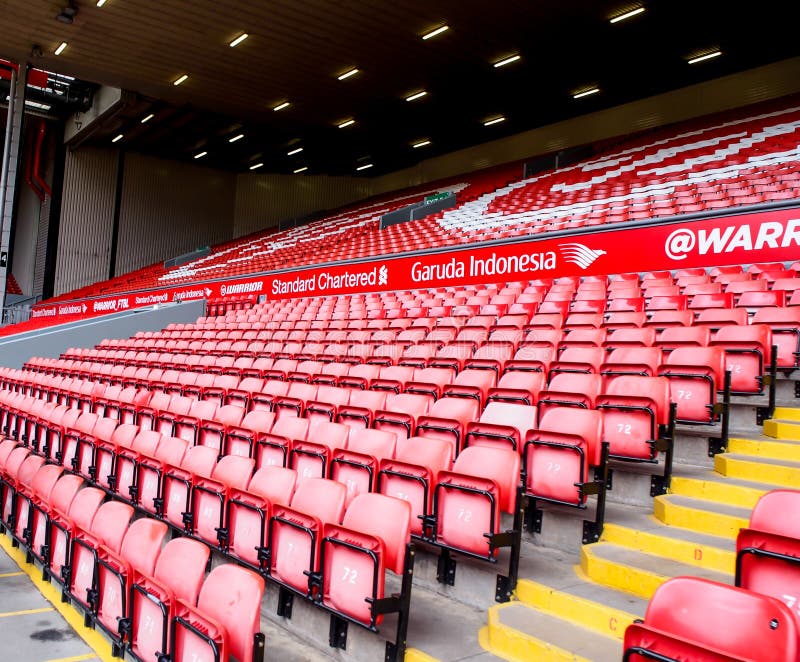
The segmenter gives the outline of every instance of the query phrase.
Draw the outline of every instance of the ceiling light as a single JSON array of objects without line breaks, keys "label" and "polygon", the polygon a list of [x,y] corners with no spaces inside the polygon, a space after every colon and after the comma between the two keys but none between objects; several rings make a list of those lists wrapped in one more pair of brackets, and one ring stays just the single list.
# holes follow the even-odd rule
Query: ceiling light
[{"label": "ceiling light", "polygon": [[154,113],[153,115],[152,113],[148,115],[141,120],[141,124],[145,124],[146,123],[154,117]]},{"label": "ceiling light", "polygon": [[489,126],[503,122],[506,118],[503,116],[499,116],[494,118],[484,121],[484,126]]},{"label": "ceiling light", "polygon": [[423,90],[406,97],[406,99],[405,100],[409,102],[419,99],[427,95],[427,91]]},{"label": "ceiling light", "polygon": [[351,118],[351,119],[346,120],[338,124],[338,128],[342,129],[351,126],[355,124],[355,120]]},{"label": "ceiling light", "polygon": [[299,174],[303,172],[308,170],[309,169],[305,166],[298,168],[293,171],[294,174]]},{"label": "ceiling light", "polygon": [[642,13],[645,11],[645,7],[642,6],[626,12],[616,16],[610,19],[609,22],[613,24],[620,22],[633,17]]},{"label": "ceiling light", "polygon": [[250,166],[249,170],[253,171],[254,170],[261,168],[264,164],[261,162],[260,162]]},{"label": "ceiling light", "polygon": [[514,55],[510,56],[499,61],[494,63],[493,66],[497,68],[510,64],[517,61],[521,59],[521,57],[518,53]]},{"label": "ceiling light", "polygon": [[431,144],[431,141],[427,139],[414,143],[412,146],[414,148],[420,148]]},{"label": "ceiling light", "polygon": [[304,148],[303,147],[300,147],[288,152],[287,155],[290,156],[297,154],[303,151]]},{"label": "ceiling light", "polygon": [[244,134],[238,134],[229,139],[229,143],[233,143],[236,142],[244,137]]},{"label": "ceiling light", "polygon": [[111,142],[114,143],[116,143],[123,139],[124,135],[122,134],[118,134],[113,138]]},{"label": "ceiling light", "polygon": [[244,33],[237,37],[229,43],[229,47],[234,48],[248,38],[249,35],[246,33]]},{"label": "ceiling light", "polygon": [[188,75],[184,74],[183,74],[173,82],[173,86],[178,86],[185,82],[188,78]]},{"label": "ceiling light", "polygon": [[55,49],[54,54],[57,56],[61,55],[68,45],[67,42],[63,42]]},{"label": "ceiling light", "polygon": [[285,101],[272,108],[274,112],[275,111],[280,111],[290,106],[291,105],[289,101]]},{"label": "ceiling light", "polygon": [[50,105],[26,99],[24,104],[29,107],[45,111],[51,110],[52,106]]},{"label": "ceiling light", "polygon": [[719,50],[711,52],[692,58],[688,60],[688,64],[693,64],[708,60],[719,56],[723,53]]},{"label": "ceiling light", "polygon": [[424,41],[437,36],[450,29],[448,25],[443,25],[423,35],[422,38]]},{"label": "ceiling light", "polygon": [[587,89],[573,94],[573,99],[577,99],[595,94],[601,91],[597,86],[593,88]]},{"label": "ceiling light", "polygon": [[355,75],[360,72],[358,68],[354,68],[350,70],[349,70],[338,76],[338,81],[342,81]]},{"label": "ceiling light", "polygon": [[358,171],[362,171],[373,167],[373,165],[372,163],[368,163],[360,166],[355,169]]},{"label": "ceiling light", "polygon": [[106,0],[97,0],[96,6],[99,7],[103,7],[106,2]]},{"label": "ceiling light", "polygon": [[209,153],[206,151],[202,151],[194,156],[194,159],[199,159],[207,155]]}]

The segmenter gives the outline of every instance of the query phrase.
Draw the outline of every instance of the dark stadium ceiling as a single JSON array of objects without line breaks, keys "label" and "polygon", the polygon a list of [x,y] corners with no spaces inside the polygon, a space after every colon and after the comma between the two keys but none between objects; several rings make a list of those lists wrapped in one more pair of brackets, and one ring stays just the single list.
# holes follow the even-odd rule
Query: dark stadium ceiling
[{"label": "dark stadium ceiling", "polygon": [[[491,3],[468,0],[274,0],[229,1],[195,0],[92,0],[62,1],[0,0],[0,56],[30,61],[34,66],[135,92],[126,108],[94,134],[91,143],[107,145],[121,133],[118,147],[240,172],[262,162],[259,172],[291,173],[305,167],[308,174],[379,174],[403,168],[430,157],[514,133],[790,57],[799,54],[800,2],[732,3],[726,0],[559,0],[508,0]],[[609,20],[642,5],[646,10],[614,24]],[[721,54],[690,65],[688,59],[720,49]],[[500,68],[492,65],[516,54],[520,58]],[[444,25],[450,28],[426,40],[422,36]],[[575,99],[574,94],[596,87],[599,92]],[[233,48],[228,44],[246,32],[247,38]],[[340,81],[339,76],[356,67],[359,72]],[[41,57],[31,57],[33,45],[41,47]],[[411,101],[405,99],[423,90],[428,94]],[[502,116],[506,120],[485,126],[486,121]],[[356,121],[342,129],[338,125],[352,118]],[[67,44],[59,56],[54,53],[62,42]],[[291,104],[279,111],[272,110],[287,101]]]}]

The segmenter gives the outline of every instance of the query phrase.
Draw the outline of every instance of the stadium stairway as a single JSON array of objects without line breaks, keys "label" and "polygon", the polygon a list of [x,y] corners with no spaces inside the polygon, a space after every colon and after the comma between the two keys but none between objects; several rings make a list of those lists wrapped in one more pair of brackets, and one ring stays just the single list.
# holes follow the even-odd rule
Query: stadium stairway
[{"label": "stadium stairway", "polygon": [[572,567],[543,550],[536,560],[534,572],[522,573],[514,601],[491,607],[479,640],[486,650],[503,660],[518,661],[535,659],[545,662],[619,661],[622,656],[622,641],[627,624],[644,615],[648,601],[658,586],[673,576],[692,575],[733,584],[735,568],[735,540],[739,529],[747,525],[751,511],[760,496],[771,489],[800,486],[800,408],[778,407],[770,421],[731,434],[727,451],[702,464],[676,456],[675,472],[668,493],[653,498],[651,515],[642,507],[610,502],[603,535],[598,543],[583,546]]}]

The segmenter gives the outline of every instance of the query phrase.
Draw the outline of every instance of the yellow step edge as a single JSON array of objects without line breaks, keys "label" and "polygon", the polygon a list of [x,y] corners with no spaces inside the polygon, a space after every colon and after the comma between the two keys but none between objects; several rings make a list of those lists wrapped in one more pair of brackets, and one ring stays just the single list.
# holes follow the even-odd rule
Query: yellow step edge
[{"label": "yellow step edge", "polygon": [[41,572],[35,565],[27,563],[24,552],[18,548],[13,548],[9,538],[5,535],[0,535],[0,546],[28,577],[47,601],[51,603],[77,634],[95,653],[92,657],[96,657],[103,662],[119,662],[119,658],[111,657],[111,643],[97,631],[84,626],[83,617],[75,608],[68,604],[61,602],[61,592],[48,582],[41,579]]},{"label": "yellow step edge", "polygon": [[772,437],[776,439],[789,441],[800,440],[800,422],[788,421],[775,418],[764,422],[763,429],[764,435]]},{"label": "yellow step edge", "polygon": [[670,487],[670,493],[744,508],[753,508],[759,499],[766,492],[764,490],[733,484],[717,480],[706,480],[673,476]]},{"label": "yellow step edge", "polygon": [[599,584],[648,600],[659,586],[666,581],[669,577],[600,557],[594,553],[593,545],[584,545],[581,549],[581,569],[589,578]]},{"label": "yellow step edge", "polygon": [[518,582],[516,594],[519,601],[536,609],[600,634],[622,640],[626,628],[637,617],[622,610],[617,609],[557,590],[530,580],[522,579]]},{"label": "yellow step edge", "polygon": [[587,659],[554,646],[504,624],[500,620],[500,611],[510,605],[506,604],[491,606],[488,611],[488,625],[479,632],[479,644],[488,652],[510,662],[528,662],[532,660],[539,662],[592,662]]},{"label": "yellow step edge", "polygon": [[601,540],[633,549],[637,551],[672,560],[697,567],[732,574],[735,569],[735,552],[704,544],[678,539],[652,532],[647,532],[607,523]]},{"label": "yellow step edge", "polygon": [[800,468],[792,467],[733,458],[724,453],[715,456],[714,461],[716,471],[724,476],[783,487],[796,488],[800,485]]},{"label": "yellow step edge", "polygon": [[[751,455],[757,458],[765,458],[800,462],[800,444],[782,443],[777,441],[755,440],[732,438],[729,440],[728,451],[736,454]],[[765,435],[767,425],[770,421],[765,422]]]},{"label": "yellow step edge", "polygon": [[800,422],[800,408],[778,407],[774,410],[773,419],[775,419]]},{"label": "yellow step edge", "polygon": [[441,662],[436,658],[431,656],[417,649],[411,648],[407,648],[404,658],[405,662]]},{"label": "yellow step edge", "polygon": [[690,530],[696,532],[726,538],[735,538],[740,528],[748,526],[749,519],[697,509],[672,502],[662,496],[654,498],[654,517],[664,524]]}]

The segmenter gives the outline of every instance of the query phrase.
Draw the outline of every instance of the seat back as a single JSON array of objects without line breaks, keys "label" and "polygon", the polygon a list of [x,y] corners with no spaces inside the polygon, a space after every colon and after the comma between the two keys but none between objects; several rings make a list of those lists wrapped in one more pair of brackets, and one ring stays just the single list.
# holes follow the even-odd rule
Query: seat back
[{"label": "seat back", "polygon": [[309,478],[299,482],[291,502],[292,509],[317,517],[320,521],[340,523],[344,512],[346,497],[346,487],[340,483],[331,480],[320,478]]},{"label": "seat back", "polygon": [[225,456],[219,459],[212,472],[211,477],[227,486],[243,490],[247,488],[248,484],[253,473],[255,462],[253,459],[236,456]]},{"label": "seat back", "polygon": [[231,655],[238,660],[245,662],[253,659],[254,635],[260,631],[260,612],[264,589],[264,579],[256,573],[233,564],[223,564],[214,568],[209,574],[200,591],[197,604],[199,610],[224,628]]},{"label": "seat back", "polygon": [[[797,659],[798,640],[797,629],[793,616],[786,605],[773,598],[742,589],[695,577],[678,577],[667,581],[658,588],[649,602],[644,622],[646,627],[651,628],[648,649],[667,655],[672,651],[671,644],[660,639],[660,632],[680,642],[693,643],[703,648],[739,659],[746,659],[755,662],[786,662]],[[637,628],[630,637],[626,632],[625,649],[631,648]]]},{"label": "seat back", "polygon": [[248,487],[248,492],[265,498],[272,504],[289,505],[297,483],[297,473],[294,469],[272,466],[267,466],[259,469],[253,476]]}]

